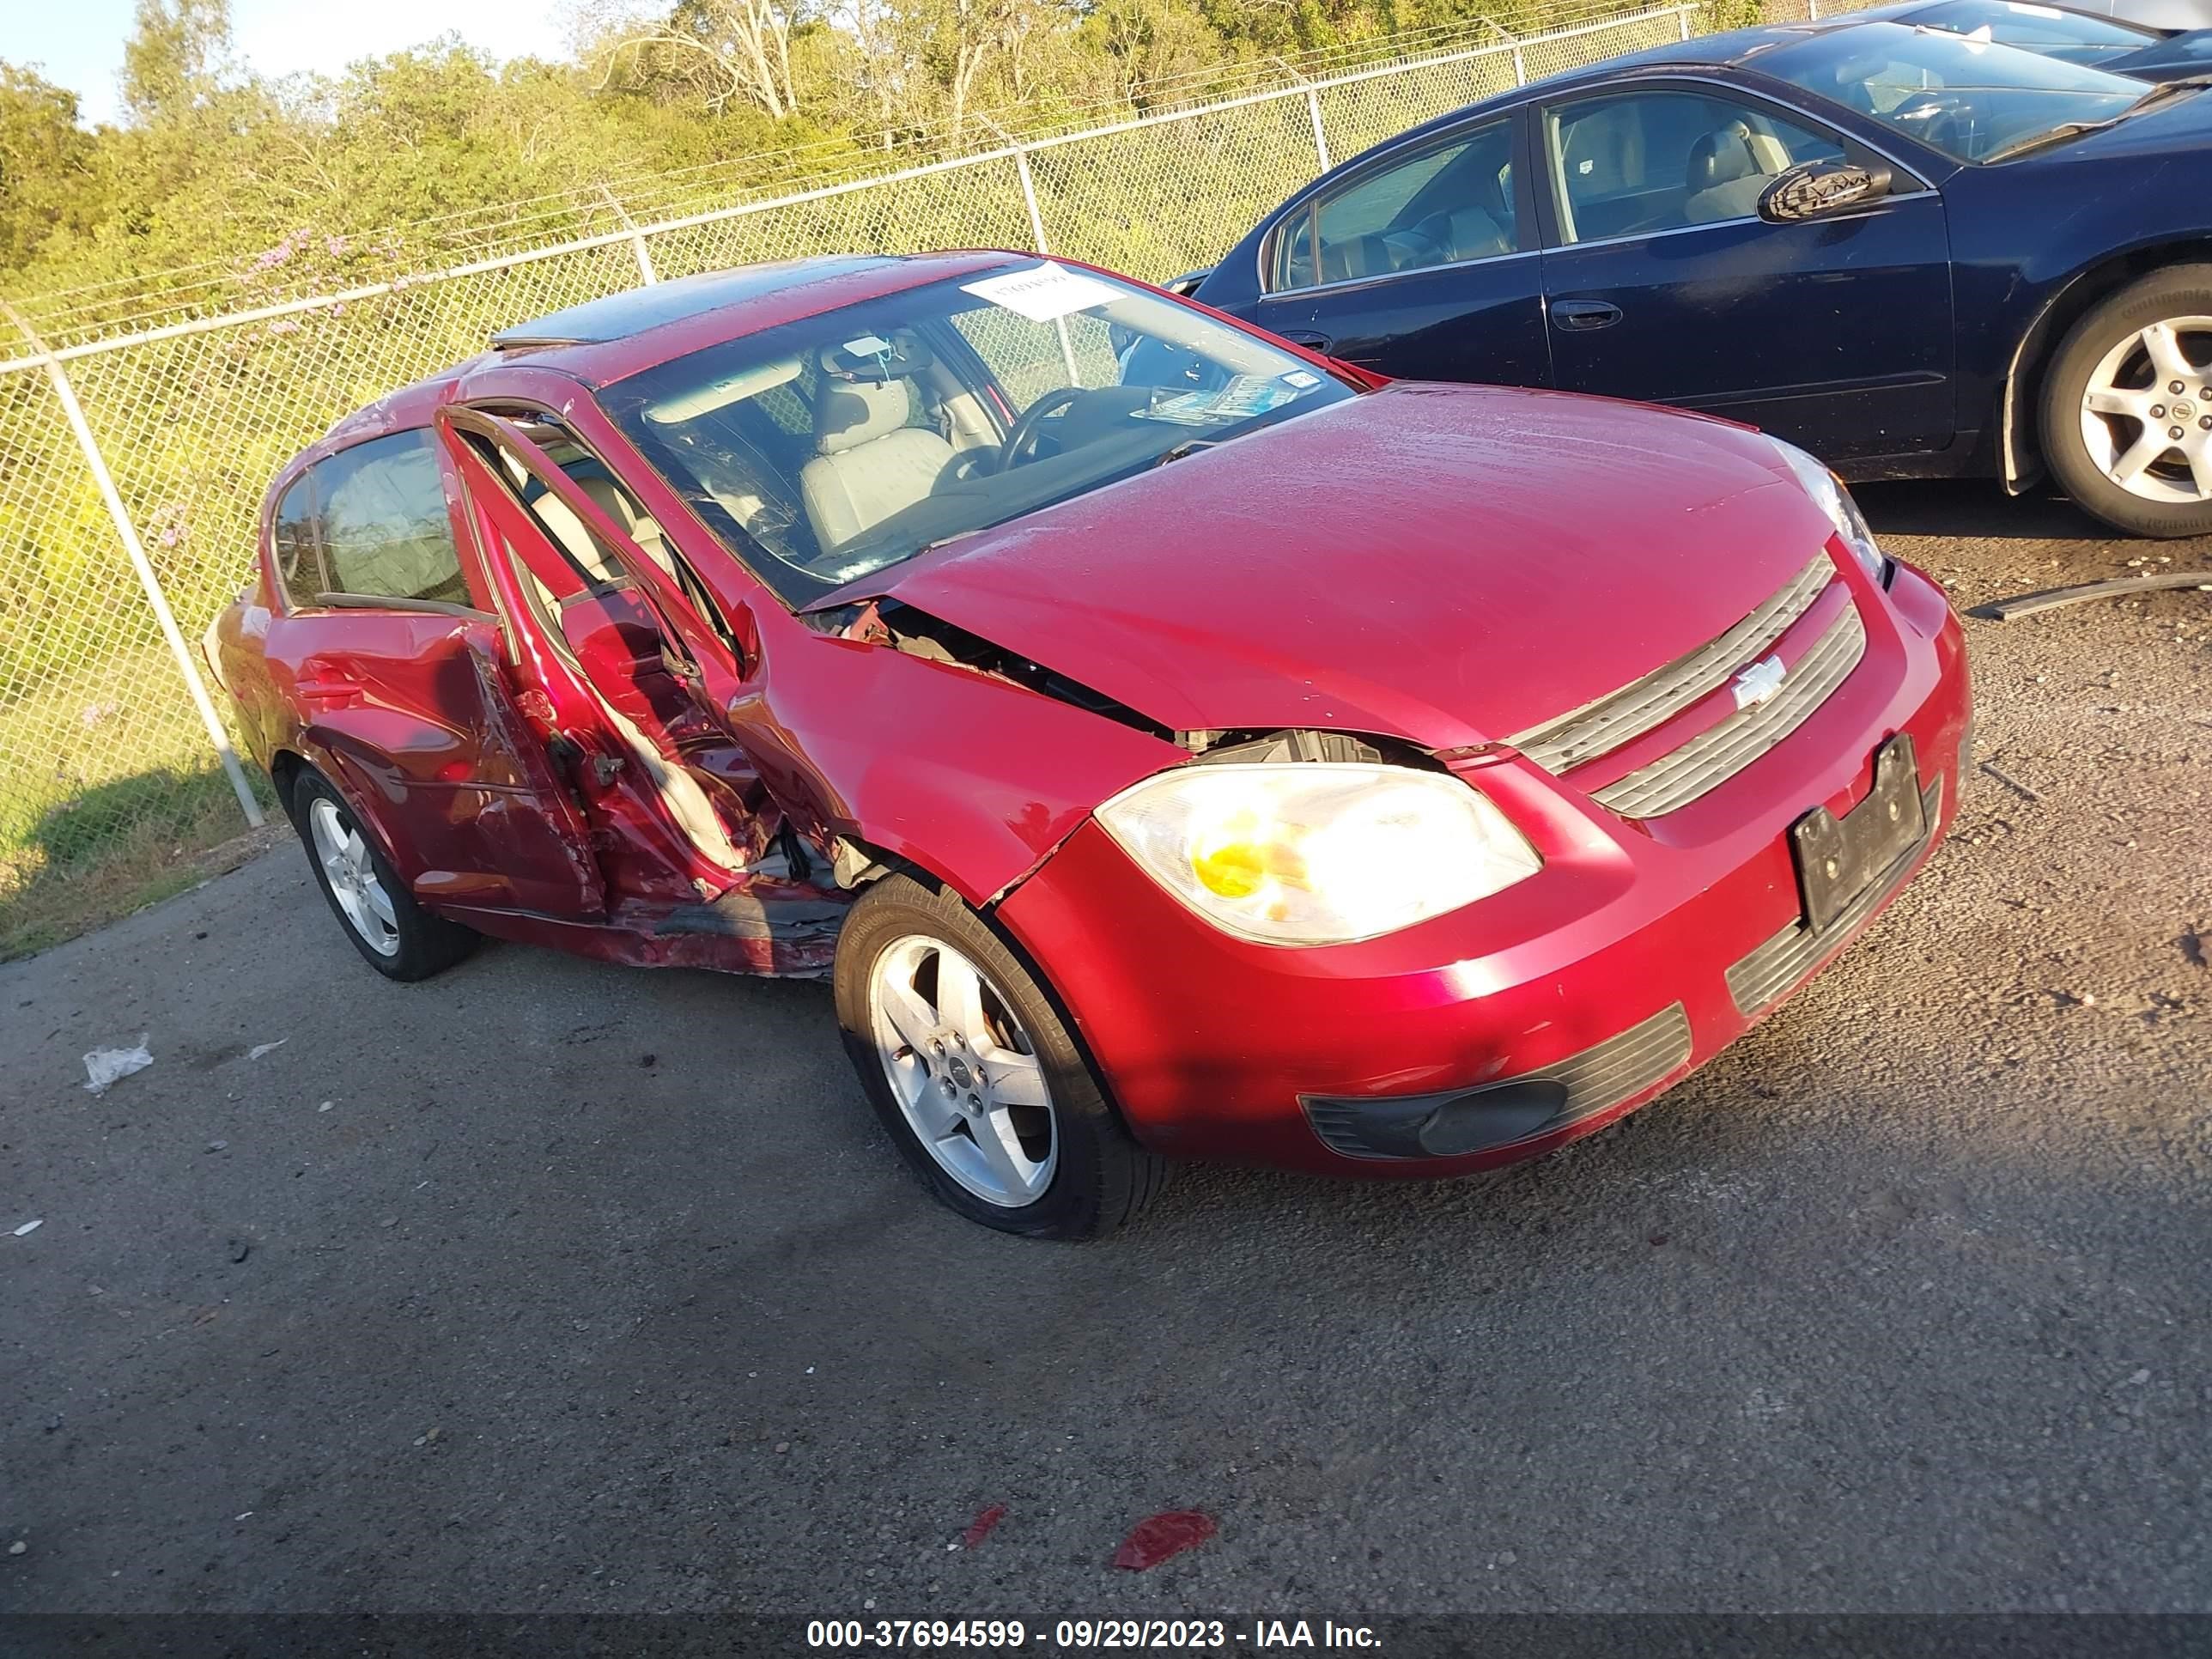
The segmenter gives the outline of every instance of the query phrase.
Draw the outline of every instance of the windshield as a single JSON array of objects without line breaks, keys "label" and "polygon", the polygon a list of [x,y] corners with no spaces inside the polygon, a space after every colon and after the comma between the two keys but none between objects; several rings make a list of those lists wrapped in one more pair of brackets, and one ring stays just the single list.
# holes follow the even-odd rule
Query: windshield
[{"label": "windshield", "polygon": [[1297,356],[1184,305],[1112,279],[1045,262],[933,283],[708,347],[608,386],[599,398],[609,415],[708,525],[790,603],[801,605],[938,543],[1061,502],[1190,452],[1356,395],[1343,383]]},{"label": "windshield", "polygon": [[1892,22],[1873,22],[1822,33],[1759,61],[1763,71],[1863,113],[1959,161],[1978,161],[2089,125],[2116,120],[2153,88],[2150,82],[1991,41]]},{"label": "windshield", "polygon": [[1941,0],[1940,3],[1908,14],[1911,23],[2020,47],[2044,56],[2095,65],[2142,49],[2161,39],[2158,33],[2105,17],[2012,0]]}]

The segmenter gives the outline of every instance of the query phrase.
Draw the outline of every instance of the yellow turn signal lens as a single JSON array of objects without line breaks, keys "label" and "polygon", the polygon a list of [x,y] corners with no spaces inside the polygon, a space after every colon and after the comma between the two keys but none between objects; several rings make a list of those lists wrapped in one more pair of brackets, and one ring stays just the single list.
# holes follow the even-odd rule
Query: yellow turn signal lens
[{"label": "yellow turn signal lens", "polygon": [[1192,870],[1197,881],[1211,892],[1225,898],[1243,899],[1256,894],[1271,879],[1291,885],[1303,885],[1306,876],[1305,860],[1285,839],[1255,837],[1250,824],[1232,827],[1232,838],[1212,840],[1193,848]]}]

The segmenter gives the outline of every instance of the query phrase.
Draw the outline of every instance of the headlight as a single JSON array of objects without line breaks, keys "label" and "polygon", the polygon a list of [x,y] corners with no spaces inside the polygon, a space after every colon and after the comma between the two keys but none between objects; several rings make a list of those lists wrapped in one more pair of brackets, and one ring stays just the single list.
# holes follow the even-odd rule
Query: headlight
[{"label": "headlight", "polygon": [[1459,908],[1535,873],[1542,861],[1532,846],[1485,796],[1455,777],[1377,763],[1294,763],[1188,766],[1140,781],[1100,808],[1099,821],[1141,866],[1191,909],[1228,933],[1265,942],[1293,945],[1370,939]]},{"label": "headlight", "polygon": [[1779,440],[1770,440],[1804,489],[1821,508],[1875,585],[1887,586],[1890,562],[1881,552],[1871,530],[1840,478],[1812,455]]}]

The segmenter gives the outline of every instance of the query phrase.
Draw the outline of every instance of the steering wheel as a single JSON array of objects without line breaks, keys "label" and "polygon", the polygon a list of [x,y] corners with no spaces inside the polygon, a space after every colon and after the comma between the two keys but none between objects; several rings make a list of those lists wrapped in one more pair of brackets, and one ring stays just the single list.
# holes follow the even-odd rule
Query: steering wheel
[{"label": "steering wheel", "polygon": [[1042,395],[1020,416],[1001,446],[995,471],[1006,471],[1030,458],[1043,421],[1064,410],[1083,395],[1084,388],[1072,386],[1056,388]]}]

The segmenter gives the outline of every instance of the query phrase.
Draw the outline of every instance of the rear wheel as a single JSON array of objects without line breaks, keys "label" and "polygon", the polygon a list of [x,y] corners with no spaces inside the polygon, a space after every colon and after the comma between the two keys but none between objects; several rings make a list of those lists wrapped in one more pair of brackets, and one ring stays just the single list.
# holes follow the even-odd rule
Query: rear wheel
[{"label": "rear wheel", "polygon": [[836,1001],[844,1042],[866,1092],[902,1154],[945,1204],[968,1218],[1010,1233],[1065,1238],[1096,1237],[1119,1226],[1164,1186],[1169,1165],[1137,1145],[1109,1103],[1048,997],[993,931],[955,895],[894,875],[877,881],[854,904],[840,935],[835,973]]},{"label": "rear wheel", "polygon": [[2212,533],[2212,265],[2187,265],[2155,271],[2116,293],[2087,313],[2069,332],[2055,356],[2045,386],[2041,431],[2045,453],[2056,479],[2082,507],[2118,528],[2149,537],[2172,538]]},{"label": "rear wheel", "polygon": [[331,783],[316,772],[301,772],[291,792],[290,811],[319,888],[357,951],[377,971],[402,982],[426,979],[459,961],[472,951],[479,937],[469,929],[422,910]]}]

